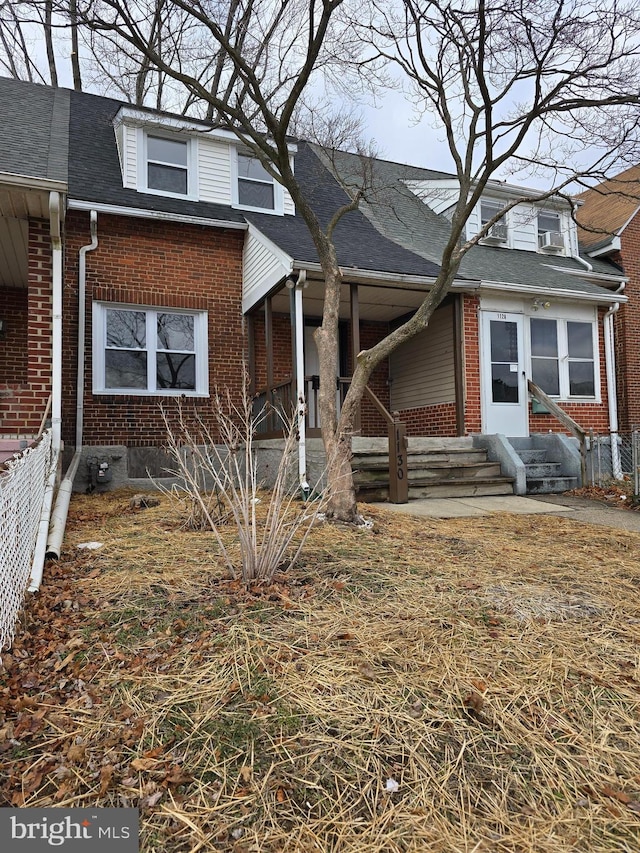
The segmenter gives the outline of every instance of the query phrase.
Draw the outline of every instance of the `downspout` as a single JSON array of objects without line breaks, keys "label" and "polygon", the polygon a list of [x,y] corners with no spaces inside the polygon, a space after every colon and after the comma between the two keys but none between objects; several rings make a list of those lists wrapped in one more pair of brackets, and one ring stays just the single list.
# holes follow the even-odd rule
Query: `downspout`
[{"label": "downspout", "polygon": [[306,413],[307,405],[305,393],[304,342],[303,289],[306,282],[306,269],[299,272],[294,292],[295,308],[295,328],[296,378],[297,422],[299,439],[298,444],[298,461],[299,483],[303,496],[307,497],[311,490],[307,479],[306,466]]},{"label": "downspout", "polygon": [[[603,328],[607,385],[610,441],[612,466],[612,474],[615,479],[623,479],[618,438],[618,415],[616,377],[616,367],[614,337],[614,316],[619,309],[620,302],[615,302],[606,313],[603,320]],[[620,293],[626,288],[623,282],[615,292]]]},{"label": "downspout", "polygon": [[97,226],[97,212],[93,209],[90,214],[90,229],[91,241],[79,249],[78,284],[78,322],[76,396],[76,420],[75,453],[59,488],[57,497],[51,520],[51,530],[48,538],[46,554],[48,558],[58,559],[60,555],[74,480],[79,464],[82,452],[83,436],[84,400],[84,380],[86,317],[85,305],[86,293],[86,254],[98,247]]},{"label": "downspout", "polygon": [[52,452],[51,469],[46,483],[33,557],[28,591],[33,592],[39,588],[42,578],[44,566],[46,545],[61,448],[61,402],[62,380],[62,250],[61,205],[60,193],[52,190],[49,194],[49,208],[50,232],[52,247],[52,323],[51,340],[52,344],[51,393]]}]

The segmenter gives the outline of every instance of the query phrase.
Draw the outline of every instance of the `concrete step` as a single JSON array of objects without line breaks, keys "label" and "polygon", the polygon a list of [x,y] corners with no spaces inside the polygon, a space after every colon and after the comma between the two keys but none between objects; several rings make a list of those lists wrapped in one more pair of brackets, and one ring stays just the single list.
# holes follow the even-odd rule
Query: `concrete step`
[{"label": "concrete step", "polygon": [[547,451],[543,449],[541,450],[516,450],[519,456],[526,465],[541,463],[546,461]]},{"label": "concrete step", "polygon": [[525,467],[527,481],[537,479],[556,477],[560,476],[561,463],[545,462],[538,464],[526,464]]},{"label": "concrete step", "polygon": [[[486,460],[486,451],[481,449],[457,449],[437,452],[407,451],[407,462],[409,467],[445,467],[455,465],[477,464]],[[387,467],[388,463],[388,454],[386,450],[366,453],[358,452],[353,454],[352,467],[360,469],[369,468],[373,469]]]},{"label": "concrete step", "polygon": [[[427,482],[411,484],[409,488],[409,499],[434,498],[471,497],[499,495],[513,495],[512,479],[504,477],[497,477],[478,480],[452,480],[445,482]],[[383,502],[389,500],[389,492],[387,487],[372,485],[371,486],[358,488],[357,493],[358,500],[366,502]]]},{"label": "concrete step", "polygon": [[576,477],[545,477],[541,478],[536,478],[529,480],[527,477],[527,494],[552,494],[565,492],[577,488],[578,480]]},{"label": "concrete step", "polygon": [[[446,463],[440,463],[424,467],[415,467],[410,464],[408,470],[408,475],[410,486],[413,482],[426,481],[448,481],[453,479],[464,480],[472,480],[497,477],[501,477],[501,468],[499,463],[495,462],[484,461],[453,466]],[[388,483],[388,468],[386,464],[374,467],[358,468],[354,470],[354,480],[357,485],[369,483]]]}]

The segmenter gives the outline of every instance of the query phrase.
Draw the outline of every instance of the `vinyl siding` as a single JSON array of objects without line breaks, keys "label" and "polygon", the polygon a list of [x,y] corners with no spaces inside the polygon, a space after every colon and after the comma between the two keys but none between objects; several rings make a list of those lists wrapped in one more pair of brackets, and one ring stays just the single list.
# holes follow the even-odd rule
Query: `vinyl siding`
[{"label": "vinyl siding", "polygon": [[435,313],[427,329],[399,347],[392,355],[390,360],[391,392],[391,410],[401,410],[442,403],[455,402],[455,388],[453,306],[445,306]]},{"label": "vinyl siding", "polygon": [[199,198],[203,201],[231,205],[231,180],[230,147],[227,142],[200,137],[198,143]]},{"label": "vinyl siding", "polygon": [[138,128],[125,125],[123,125],[123,145],[122,150],[123,182],[125,187],[130,188],[137,189],[138,153],[138,139],[139,133]]},{"label": "vinyl siding", "polygon": [[247,311],[263,298],[275,284],[289,272],[280,259],[273,254],[269,248],[251,232],[247,237],[243,252],[243,311]]}]

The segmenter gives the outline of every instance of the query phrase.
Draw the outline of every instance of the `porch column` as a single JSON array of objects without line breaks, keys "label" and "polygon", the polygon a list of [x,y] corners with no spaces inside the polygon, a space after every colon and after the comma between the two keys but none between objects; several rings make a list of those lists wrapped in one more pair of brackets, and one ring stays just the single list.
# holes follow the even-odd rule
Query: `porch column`
[{"label": "porch column", "polygon": [[294,350],[295,358],[296,411],[298,434],[298,466],[300,487],[304,497],[308,496],[310,489],[306,472],[306,407],[304,349],[304,337],[303,284],[299,279],[293,292],[293,327],[295,342]]},{"label": "porch column", "polygon": [[[351,334],[352,360],[352,375],[355,368],[357,355],[360,351],[359,306],[359,293],[357,284],[350,284],[350,312]],[[361,433],[361,404],[359,404],[357,410],[354,420],[353,429],[354,433]]]},{"label": "porch column", "polygon": [[249,393],[253,398],[256,393],[256,369],[255,346],[255,319],[252,313],[246,316],[247,331],[248,353],[247,353],[249,373]]},{"label": "porch column", "polygon": [[266,420],[269,431],[275,428],[275,421],[271,408],[273,401],[273,384],[274,380],[273,355],[273,328],[272,305],[272,299],[270,296],[265,299],[264,312],[265,350],[266,356],[266,390],[265,401],[267,408],[267,416]]}]

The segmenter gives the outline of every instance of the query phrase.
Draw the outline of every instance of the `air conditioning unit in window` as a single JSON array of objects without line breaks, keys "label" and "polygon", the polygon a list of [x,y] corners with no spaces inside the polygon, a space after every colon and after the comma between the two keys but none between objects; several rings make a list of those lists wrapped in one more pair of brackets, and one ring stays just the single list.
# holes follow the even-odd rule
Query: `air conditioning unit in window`
[{"label": "air conditioning unit in window", "polygon": [[496,222],[482,239],[484,243],[495,245],[505,244],[508,240],[508,232],[506,223],[502,222]]},{"label": "air conditioning unit in window", "polygon": [[558,231],[548,231],[539,235],[539,248],[545,250],[552,252],[557,252],[564,251],[565,247],[564,239],[562,233]]}]

